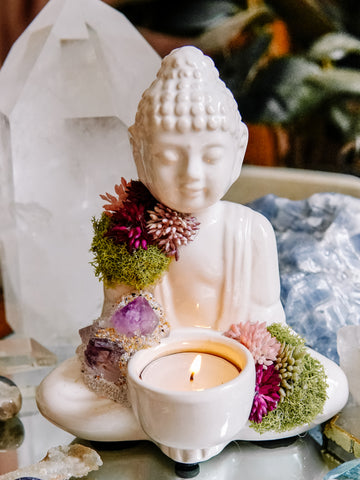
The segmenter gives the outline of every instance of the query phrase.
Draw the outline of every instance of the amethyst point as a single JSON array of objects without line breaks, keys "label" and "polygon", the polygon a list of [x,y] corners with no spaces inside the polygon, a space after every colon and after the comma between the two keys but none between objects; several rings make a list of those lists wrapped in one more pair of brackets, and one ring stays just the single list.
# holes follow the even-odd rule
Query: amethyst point
[{"label": "amethyst point", "polygon": [[159,322],[158,317],[146,299],[142,296],[138,296],[125,306],[115,312],[111,319],[112,324],[118,333],[131,337],[137,335],[150,335],[156,328]]}]

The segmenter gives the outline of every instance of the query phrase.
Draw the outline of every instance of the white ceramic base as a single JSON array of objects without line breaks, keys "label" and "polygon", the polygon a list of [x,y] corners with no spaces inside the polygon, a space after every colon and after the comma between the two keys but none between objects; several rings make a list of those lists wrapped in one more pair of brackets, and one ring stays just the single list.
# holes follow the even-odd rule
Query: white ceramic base
[{"label": "white ceramic base", "polygon": [[[110,400],[98,396],[87,388],[84,384],[81,377],[80,364],[76,356],[67,360],[50,373],[39,386],[37,392],[37,402],[40,412],[50,421],[64,430],[78,437],[89,440],[110,442],[148,439],[136,420],[132,410]],[[328,398],[325,404],[323,413],[317,416],[313,422],[281,433],[271,432],[260,434],[247,425],[236,436],[235,440],[261,441],[266,440],[274,440],[298,435],[329,419],[345,406],[348,396],[348,384],[346,376],[337,364],[314,351],[309,349],[309,353],[323,364],[328,378]]]},{"label": "white ceramic base", "polygon": [[203,462],[212,458],[217,455],[226,447],[228,443],[223,443],[211,447],[198,449],[182,449],[173,447],[169,447],[165,445],[161,444],[156,444],[162,452],[174,461],[185,464],[194,464],[198,463]]}]

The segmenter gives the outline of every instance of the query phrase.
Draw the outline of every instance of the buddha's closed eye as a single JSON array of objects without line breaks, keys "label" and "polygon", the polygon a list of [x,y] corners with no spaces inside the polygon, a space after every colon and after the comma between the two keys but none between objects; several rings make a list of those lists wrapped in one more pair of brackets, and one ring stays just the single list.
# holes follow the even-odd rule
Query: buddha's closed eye
[{"label": "buddha's closed eye", "polygon": [[166,148],[160,149],[157,151],[155,155],[157,159],[161,162],[165,164],[171,164],[180,161],[183,156],[181,150],[177,148],[167,147]]},{"label": "buddha's closed eye", "polygon": [[211,146],[205,149],[205,150],[202,157],[204,162],[211,164],[215,164],[221,161],[224,157],[224,149],[223,147],[219,145],[220,146]]}]

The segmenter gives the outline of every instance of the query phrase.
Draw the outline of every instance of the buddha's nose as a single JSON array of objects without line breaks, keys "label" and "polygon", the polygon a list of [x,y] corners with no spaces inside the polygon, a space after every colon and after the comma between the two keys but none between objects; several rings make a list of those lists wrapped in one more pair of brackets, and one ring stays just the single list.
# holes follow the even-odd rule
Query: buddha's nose
[{"label": "buddha's nose", "polygon": [[189,154],[185,163],[184,168],[184,173],[188,179],[195,180],[197,180],[201,178],[202,174],[202,164],[201,159],[198,155],[194,154]]}]

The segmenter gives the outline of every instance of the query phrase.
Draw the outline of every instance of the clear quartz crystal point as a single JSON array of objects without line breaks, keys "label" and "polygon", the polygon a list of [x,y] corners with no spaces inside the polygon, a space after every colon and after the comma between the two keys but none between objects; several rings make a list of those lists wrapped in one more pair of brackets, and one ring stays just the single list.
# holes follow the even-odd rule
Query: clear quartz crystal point
[{"label": "clear quartz crystal point", "polygon": [[19,372],[25,371],[34,368],[53,366],[57,363],[57,359],[56,355],[32,338],[12,338],[10,337],[0,341],[0,374],[5,375],[10,375]]},{"label": "clear quartz crystal point", "polygon": [[45,344],[78,342],[77,330],[99,316],[102,304],[102,289],[90,265],[91,217],[100,213],[103,201],[98,197],[101,192],[112,192],[114,184],[119,183],[121,176],[134,179],[136,172],[131,158],[127,129],[133,122],[138,102],[144,89],[152,80],[161,63],[158,56],[122,14],[99,0],[51,0],[13,46],[0,72],[0,261],[5,293],[8,322],[16,332],[36,339]]}]

